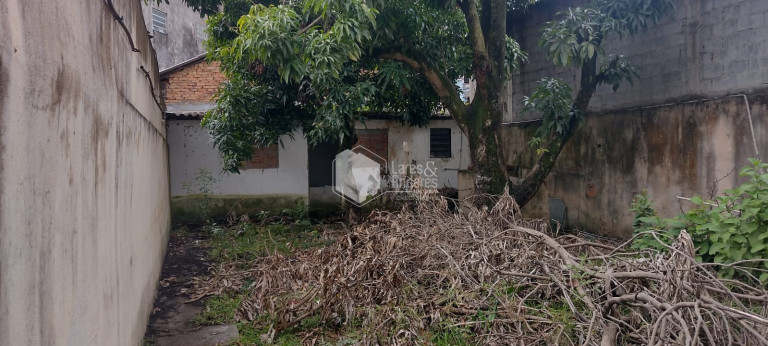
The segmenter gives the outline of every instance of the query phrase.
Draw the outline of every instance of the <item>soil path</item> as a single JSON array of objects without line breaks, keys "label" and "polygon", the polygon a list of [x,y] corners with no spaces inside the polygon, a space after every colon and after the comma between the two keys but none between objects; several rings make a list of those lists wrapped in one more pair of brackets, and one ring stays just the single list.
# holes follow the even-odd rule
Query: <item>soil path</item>
[{"label": "soil path", "polygon": [[203,310],[202,302],[185,303],[189,298],[186,294],[192,277],[205,275],[210,264],[207,259],[209,249],[206,245],[206,237],[196,228],[192,231],[180,233],[174,232],[170,237],[162,271],[161,278],[149,323],[145,336],[145,345],[170,346],[180,345],[189,346],[202,346],[227,345],[238,339],[237,327],[233,325],[207,326],[200,327],[191,321]]}]

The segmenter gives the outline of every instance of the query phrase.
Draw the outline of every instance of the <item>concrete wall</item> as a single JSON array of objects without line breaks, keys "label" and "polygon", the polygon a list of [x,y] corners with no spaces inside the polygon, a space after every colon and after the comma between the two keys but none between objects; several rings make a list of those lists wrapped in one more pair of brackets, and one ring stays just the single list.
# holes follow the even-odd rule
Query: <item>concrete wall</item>
[{"label": "concrete wall", "polygon": [[[678,0],[676,11],[647,32],[620,40],[614,36],[607,41],[606,52],[626,55],[640,70],[640,78],[634,86],[624,85],[615,93],[608,87],[601,87],[593,98],[583,127],[565,148],[545,186],[525,209],[529,216],[545,216],[548,198],[563,198],[568,209],[567,226],[618,237],[631,236],[632,215],[629,209],[633,196],[647,189],[661,215],[670,217],[691,205],[679,202],[676,196],[700,195],[707,197],[715,191],[721,192],[739,183],[738,172],[755,153],[744,98],[728,96],[744,93],[749,94],[757,144],[766,153],[768,129],[764,93],[768,79],[768,2],[760,0]],[[577,89],[579,74],[577,70],[554,67],[538,44],[542,24],[555,18],[555,12],[587,2],[583,0],[545,1],[534,7],[524,20],[513,20],[509,32],[530,55],[530,60],[509,83],[509,111],[505,117],[507,121],[534,119],[540,115],[521,113],[522,97],[531,93],[538,80],[546,76],[559,77]],[[524,175],[534,162],[527,144],[537,123],[509,127],[505,134],[508,162]]]},{"label": "concrete wall", "polygon": [[140,1],[131,0],[113,1],[141,53],[132,52],[126,35],[102,1],[5,0],[0,3],[0,184],[0,345],[140,345],[151,308],[169,229],[169,215],[167,149],[161,109],[153,100],[150,85],[139,66],[144,66],[156,83],[157,66],[141,13]]},{"label": "concrete wall", "polygon": [[222,173],[222,164],[219,152],[215,149],[207,132],[201,128],[199,119],[190,120],[168,120],[168,141],[170,153],[170,171],[174,218],[179,219],[193,219],[194,204],[188,203],[188,198],[200,193],[200,181],[196,178],[201,169],[211,173],[213,178],[217,181],[213,184],[211,193],[218,209],[231,207],[239,200],[244,208],[239,212],[254,212],[261,208],[278,211],[285,207],[289,207],[298,203],[305,204],[308,193],[308,171],[307,167],[308,153],[307,141],[300,132],[294,133],[295,141],[286,136],[282,138],[283,143],[278,152],[279,168],[259,169],[241,169],[240,174]]},{"label": "concrete wall", "polygon": [[[739,169],[749,164],[747,159],[757,157],[754,150],[755,142],[764,160],[768,147],[768,96],[761,94],[749,97],[755,134],[752,138],[745,100],[741,97],[731,97],[714,100],[607,113],[586,118],[584,125],[566,146],[547,182],[536,200],[526,207],[529,216],[540,216],[544,214],[548,198],[562,198],[567,206],[567,226],[616,237],[629,237],[632,231],[631,201],[635,195],[647,190],[661,216],[670,217],[691,207],[690,203],[680,200],[677,196],[690,197],[697,195],[708,198],[744,182],[738,176]],[[533,135],[535,124],[527,127],[508,128],[504,139],[510,148],[522,148]],[[513,151],[509,155],[509,162],[529,168],[532,160],[530,151]],[[589,194],[590,187],[597,193]]]},{"label": "concrete wall", "polygon": [[[434,166],[437,170],[438,183],[440,187],[458,188],[458,171],[466,170],[471,163],[468,140],[452,119],[432,119],[427,127],[414,127],[402,124],[398,121],[382,120],[369,120],[364,123],[358,123],[355,128],[362,129],[389,129],[388,136],[388,161],[390,168],[408,164],[415,161],[425,166],[429,162],[434,162]],[[430,128],[451,128],[451,158],[430,158]],[[410,151],[406,155],[406,149]]]},{"label": "concrete wall", "polygon": [[[601,87],[593,98],[588,110],[598,112],[661,104],[683,100],[720,97],[729,94],[758,92],[764,89],[768,80],[768,0],[677,0],[677,10],[663,18],[658,26],[649,28],[648,32],[620,40],[614,36],[606,42],[606,54],[623,54],[640,69],[640,78],[633,87],[624,84],[615,94],[608,85]],[[538,44],[543,23],[554,19],[556,12],[587,2],[583,0],[546,1],[532,8],[523,20],[512,19],[508,33],[520,42],[523,49],[529,53],[529,62],[524,64],[519,75],[513,77],[509,85],[509,111],[506,117],[508,121],[537,118],[537,114],[527,114],[520,112],[523,96],[530,95],[538,80],[548,76],[561,78],[577,89],[579,74],[577,70],[554,67]]]},{"label": "concrete wall", "polygon": [[[149,0],[149,4],[142,5],[145,24],[153,38],[152,43],[157,53],[158,64],[161,70],[188,60],[205,52],[203,45],[204,38],[198,34],[198,28],[205,28],[205,19],[201,18],[199,14],[186,6],[182,0],[169,0],[169,5],[164,2],[158,4],[156,0]],[[152,20],[152,7],[167,13],[167,30],[165,34],[153,31]]]}]

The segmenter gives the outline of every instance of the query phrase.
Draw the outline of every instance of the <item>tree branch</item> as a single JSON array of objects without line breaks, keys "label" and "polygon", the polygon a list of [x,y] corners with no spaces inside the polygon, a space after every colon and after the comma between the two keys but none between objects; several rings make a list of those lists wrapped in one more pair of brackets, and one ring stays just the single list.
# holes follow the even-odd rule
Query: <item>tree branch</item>
[{"label": "tree branch", "polygon": [[[563,148],[567,142],[575,133],[579,125],[577,117],[573,116],[570,120],[566,130],[561,134],[556,134],[547,147],[547,151],[540,156],[535,165],[522,181],[516,184],[511,189],[512,194],[520,205],[525,205],[538,191],[540,187],[546,180]],[[584,61],[581,67],[581,82],[577,96],[572,105],[572,108],[585,114],[591,98],[595,91],[597,86],[597,54],[590,59]]]},{"label": "tree branch", "polygon": [[390,47],[374,50],[373,55],[383,59],[389,59],[402,62],[408,65],[421,75],[433,88],[440,98],[443,105],[447,108],[458,124],[466,134],[466,124],[467,108],[456,91],[454,86],[454,82],[436,69],[435,66],[417,56],[417,54],[407,54],[399,47]]},{"label": "tree branch", "polygon": [[505,66],[507,11],[507,5],[506,0],[485,0],[483,4],[481,19],[483,24],[482,26],[486,47],[493,71],[493,77],[504,83],[503,73]]},{"label": "tree branch", "polygon": [[474,62],[481,60],[488,61],[488,52],[486,46],[485,39],[476,2],[472,0],[468,1],[464,1],[460,3],[460,8],[464,14],[468,29],[473,53],[474,53]]}]

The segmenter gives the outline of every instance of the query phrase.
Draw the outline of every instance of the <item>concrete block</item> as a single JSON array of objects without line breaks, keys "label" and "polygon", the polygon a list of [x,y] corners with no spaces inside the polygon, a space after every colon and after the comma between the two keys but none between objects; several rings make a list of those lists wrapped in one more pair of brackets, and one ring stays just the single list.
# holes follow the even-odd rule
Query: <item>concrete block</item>
[{"label": "concrete block", "polygon": [[747,58],[751,57],[755,57],[758,53],[758,44],[750,43],[752,44],[746,44],[740,47],[739,50],[739,54],[743,57]]},{"label": "concrete block", "polygon": [[740,60],[729,62],[726,68],[726,73],[730,75],[735,75],[742,74],[748,72],[750,64],[750,60],[744,59],[745,60]]},{"label": "concrete block", "polygon": [[715,6],[715,0],[700,0],[700,10],[702,14],[707,13],[711,13],[713,10]]},{"label": "concrete block", "polygon": [[725,70],[724,64],[710,62],[709,63],[705,63],[701,65],[700,70],[701,68],[701,77],[707,79],[712,78],[716,78],[722,76]]},{"label": "concrete block", "polygon": [[754,1],[749,1],[749,9],[750,13],[756,14],[759,13],[768,13],[768,1],[758,0],[752,0]]}]

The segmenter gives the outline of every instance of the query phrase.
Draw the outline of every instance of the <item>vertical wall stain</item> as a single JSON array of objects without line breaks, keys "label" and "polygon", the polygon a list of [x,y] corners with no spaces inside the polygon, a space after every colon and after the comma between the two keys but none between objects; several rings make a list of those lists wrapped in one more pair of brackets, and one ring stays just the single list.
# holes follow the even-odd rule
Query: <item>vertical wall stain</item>
[{"label": "vertical wall stain", "polygon": [[[4,196],[3,171],[3,166],[2,161],[5,157],[5,146],[4,142],[5,138],[5,127],[4,123],[6,111],[5,110],[5,103],[7,102],[7,98],[9,79],[8,72],[5,66],[5,57],[0,54],[0,196]],[[0,212],[0,239],[5,239],[3,232],[4,227],[3,224],[2,215]],[[0,336],[4,335],[8,335],[8,331],[3,329],[6,328],[6,324],[0,324]],[[0,304],[0,315],[4,316],[8,316],[8,312],[4,309],[2,304]],[[0,197],[0,211],[3,211],[3,201]],[[3,278],[3,269],[0,265],[0,278]],[[2,337],[0,337],[0,343],[4,342]],[[4,30],[4,28],[0,28],[0,30]],[[5,11],[0,11],[1,14]]]}]

